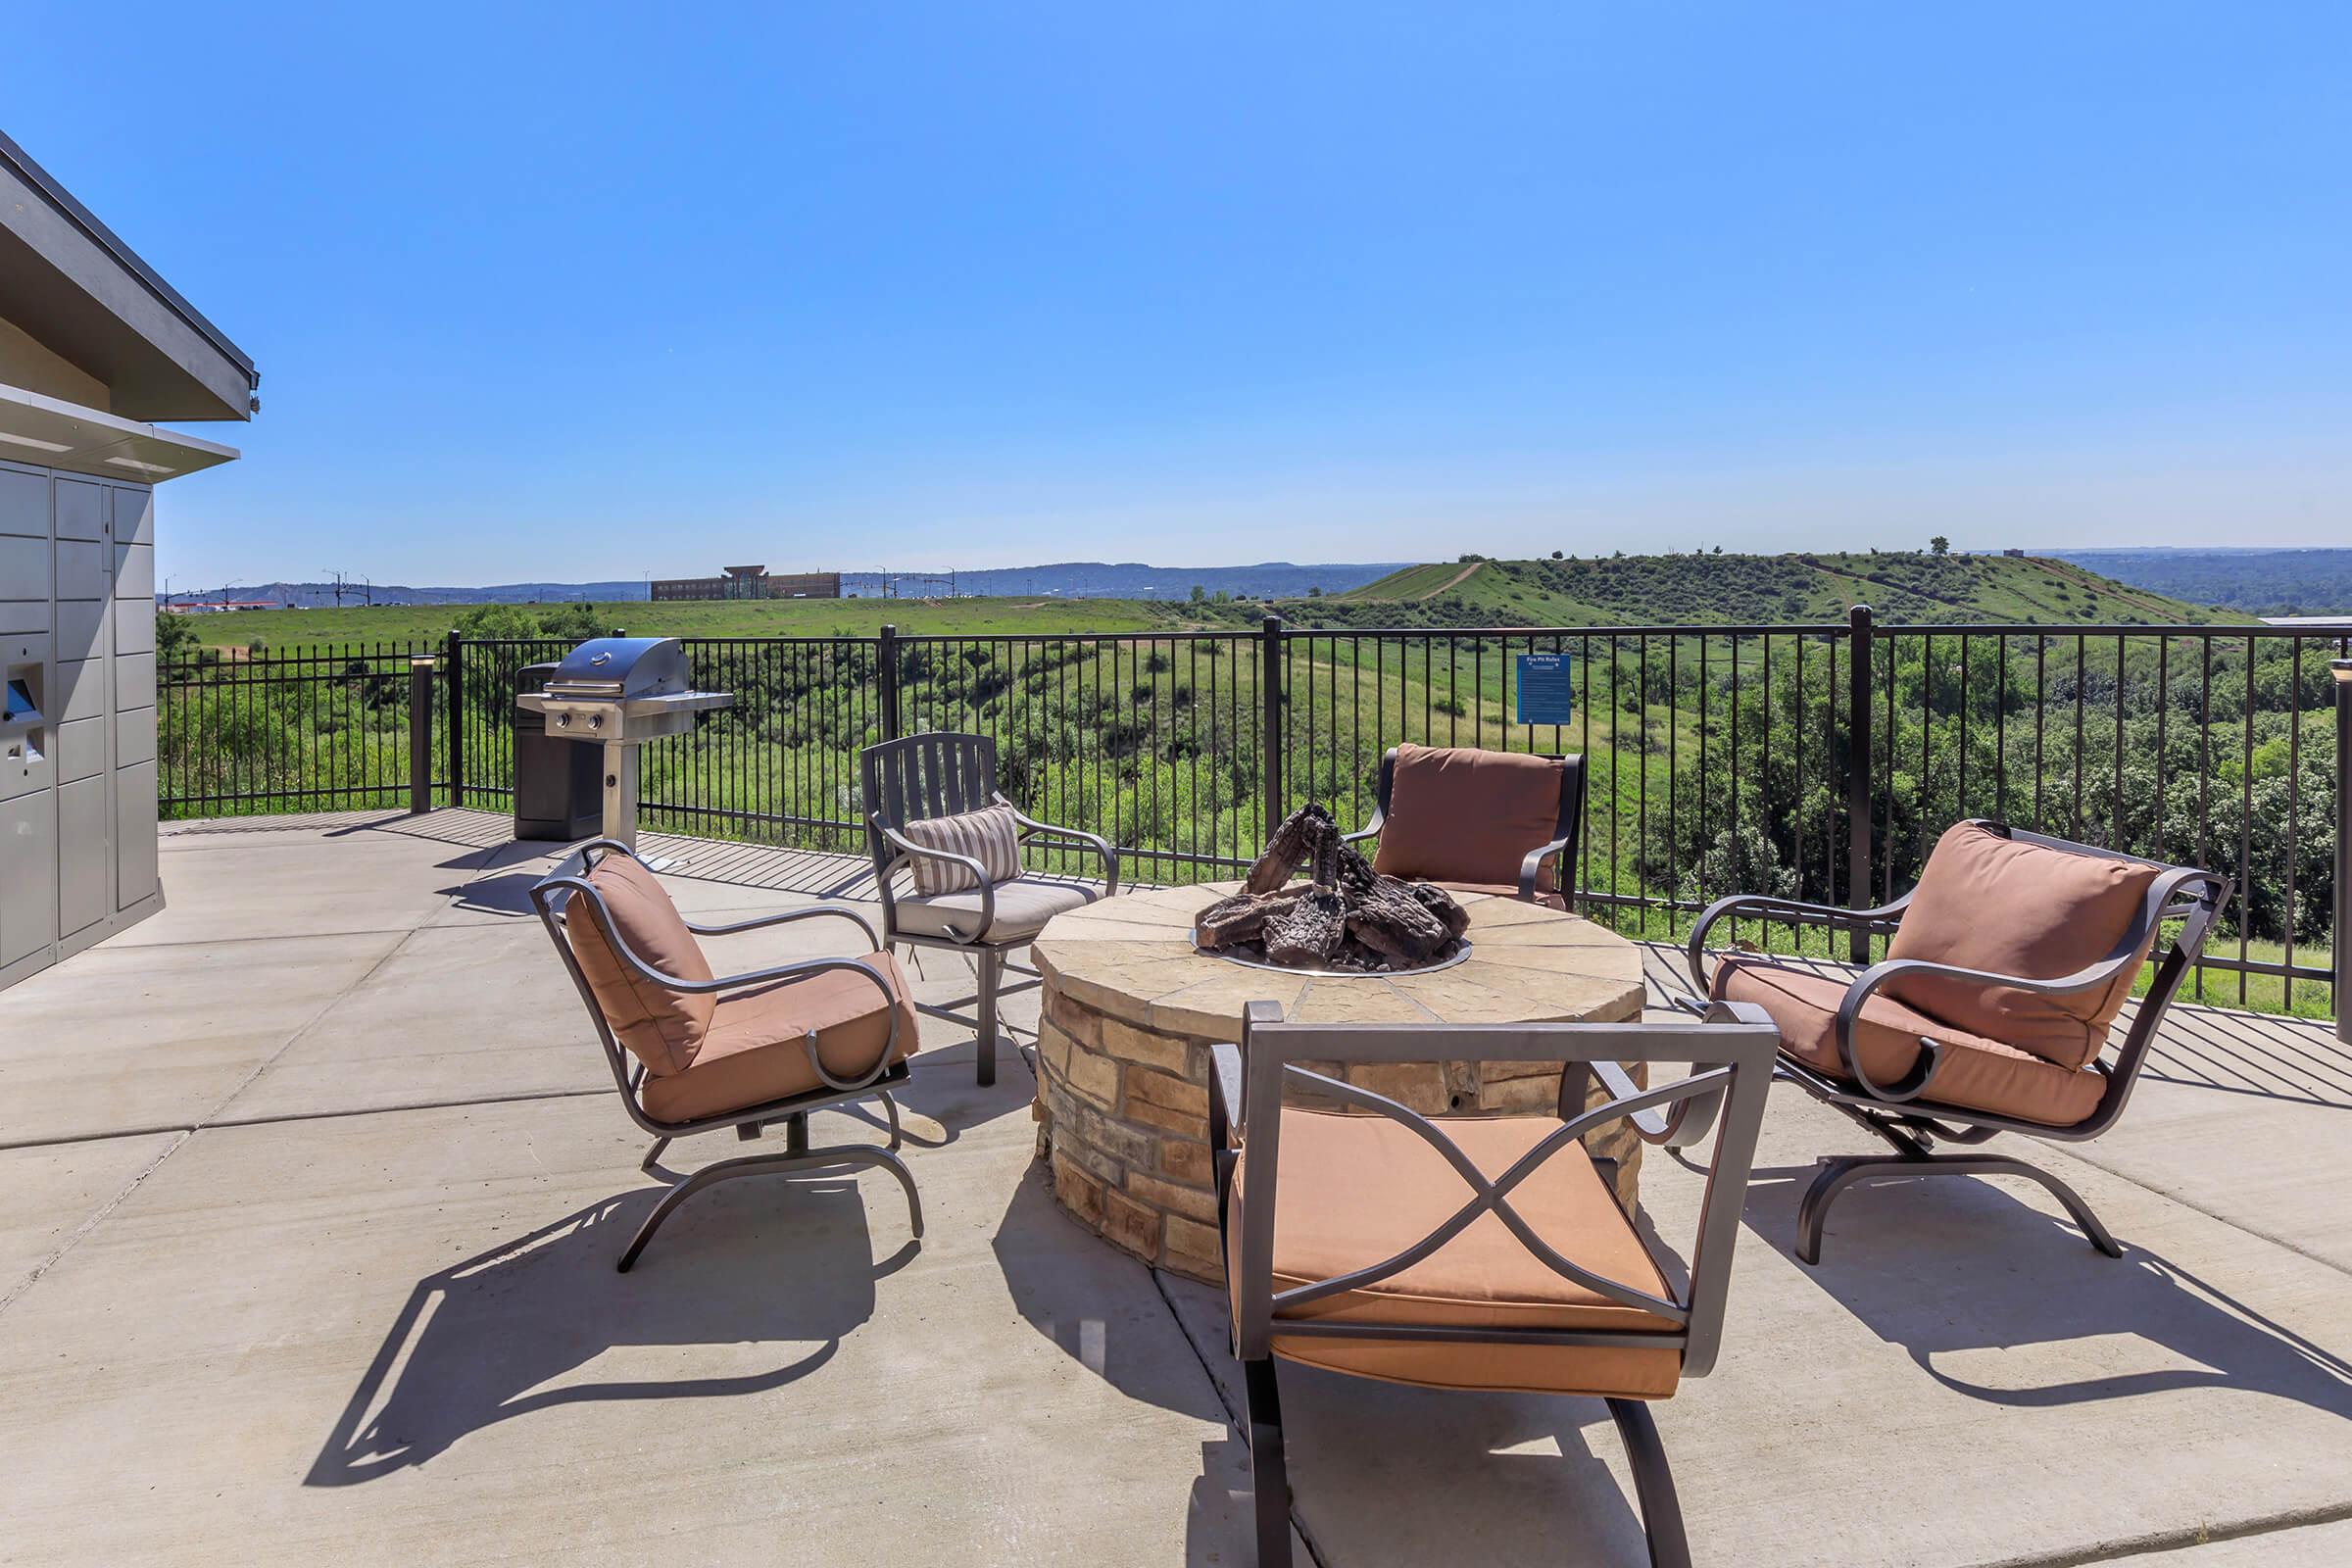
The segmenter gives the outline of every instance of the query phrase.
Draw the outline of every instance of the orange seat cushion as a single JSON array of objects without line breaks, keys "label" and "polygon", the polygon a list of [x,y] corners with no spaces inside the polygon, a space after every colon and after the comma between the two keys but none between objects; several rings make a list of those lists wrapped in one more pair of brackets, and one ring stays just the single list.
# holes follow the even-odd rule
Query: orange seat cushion
[{"label": "orange seat cushion", "polygon": [[715,1116],[824,1088],[803,1042],[813,1031],[819,1057],[835,1079],[862,1079],[883,1052],[895,1014],[898,1032],[890,1050],[893,1064],[917,1050],[917,1022],[911,993],[894,958],[885,952],[859,956],[854,960],[889,986],[888,996],[872,978],[846,970],[830,970],[731,995],[720,1000],[690,1065],[672,1076],[648,1076],[640,1088],[642,1107],[657,1120],[675,1123]]},{"label": "orange seat cushion", "polygon": [[[1888,947],[1888,958],[1913,958],[2035,979],[2060,979],[2111,957],[2131,930],[2161,868],[2149,863],[2017,842],[1979,824],[1961,822],[1939,838]],[[2051,996],[1943,977],[1908,977],[1889,983],[1888,994],[1967,1034],[2000,1042],[2066,1067],[2083,1067],[2096,1056],[2137,975],[2136,961],[2097,990]]]},{"label": "orange seat cushion", "polygon": [[[1566,766],[1560,760],[1465,748],[1427,748],[1406,743],[1397,747],[1390,799],[1374,861],[1376,871],[1404,878],[1505,886],[1515,893],[1524,857],[1556,837]],[[1548,858],[1539,870],[1538,890],[1550,891],[1555,867]]]},{"label": "orange seat cushion", "polygon": [[[1655,1398],[1672,1395],[1680,1378],[1681,1349],[1631,1343],[1602,1348],[1284,1336],[1283,1316],[1424,1327],[1607,1330],[1669,1334],[1680,1332],[1673,1320],[1614,1301],[1555,1273],[1527,1250],[1494,1214],[1487,1212],[1426,1258],[1389,1277],[1278,1315],[1271,1348],[1287,1359],[1352,1374],[1429,1387]],[[1378,1263],[1423,1239],[1474,1194],[1443,1156],[1409,1128],[1388,1117],[1283,1108],[1271,1284],[1276,1293]],[[1658,1266],[1579,1144],[1560,1151],[1506,1196],[1534,1231],[1561,1254],[1601,1277],[1670,1299]],[[1492,1180],[1560,1125],[1549,1117],[1445,1118],[1440,1129]],[[1245,1150],[1230,1199],[1228,1281],[1240,1278],[1241,1204],[1249,1156]]]},{"label": "orange seat cushion", "polygon": [[[1868,999],[1856,1019],[1853,1042],[1863,1069],[1881,1086],[1899,1081],[1918,1064],[1921,1037],[1934,1038],[1944,1050],[1943,1063],[1916,1107],[1927,1110],[1930,1102],[2058,1127],[2071,1127],[2088,1118],[2105,1093],[2107,1078],[2097,1071],[2057,1064],[1998,1042],[1958,1031],[1881,992]],[[1710,993],[1717,1000],[1753,1003],[1763,1007],[1780,1030],[1785,1052],[1816,1070],[1842,1079],[1850,1078],[1836,1041],[1835,1016],[1850,982],[1846,977],[1742,957],[1725,959],[1714,975]]]},{"label": "orange seat cushion", "polygon": [[[654,1079],[682,1072],[693,1059],[712,1019],[715,1004],[711,994],[674,990],[648,979],[627,965],[607,940],[583,898],[575,894],[564,907],[564,927],[571,952],[613,1034]],[[584,878],[599,894],[616,934],[633,953],[656,969],[684,980],[706,982],[714,977],[700,947],[660,881],[638,859],[607,852]]]},{"label": "orange seat cushion", "polygon": [[[1478,883],[1458,881],[1445,881],[1437,884],[1447,891],[1454,893],[1482,894],[1514,899],[1519,896],[1516,880],[1509,883]],[[1538,892],[1532,902],[1545,907],[1564,911],[1566,906],[1565,897],[1557,891]]]}]

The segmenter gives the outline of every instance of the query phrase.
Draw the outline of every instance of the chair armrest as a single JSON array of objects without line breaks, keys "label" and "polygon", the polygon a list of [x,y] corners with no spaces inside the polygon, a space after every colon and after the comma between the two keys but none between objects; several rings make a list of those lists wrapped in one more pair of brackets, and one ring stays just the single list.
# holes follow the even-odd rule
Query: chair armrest
[{"label": "chair armrest", "polygon": [[1908,892],[1888,905],[1861,909],[1806,903],[1759,894],[1734,894],[1711,903],[1695,920],[1685,948],[1689,971],[1697,990],[1703,995],[1711,988],[1704,967],[1705,938],[1712,925],[1721,919],[1745,913],[1782,919],[1791,923],[1845,925],[1898,920],[1912,898]]},{"label": "chair armrest", "polygon": [[1545,858],[1563,853],[1570,843],[1573,835],[1558,838],[1536,849],[1524,858],[1519,872],[1517,897],[1521,900],[1532,902],[1535,898],[1542,863]]},{"label": "chair armrest", "polygon": [[886,917],[895,928],[895,903],[888,891],[889,878],[902,866],[917,857],[947,861],[963,867],[976,881],[981,894],[981,909],[978,928],[969,936],[959,934],[951,923],[946,933],[952,941],[967,945],[976,941],[993,927],[995,915],[994,886],[978,858],[937,850],[916,844],[898,831],[882,823],[877,816],[869,819],[876,832],[902,852],[878,874],[885,900]]},{"label": "chair armrest", "polygon": [[1931,1036],[1921,1036],[1922,1062],[1896,1084],[1879,1084],[1863,1069],[1853,1038],[1860,1011],[1870,997],[1892,981],[1909,976],[1935,976],[2047,995],[2062,995],[2095,989],[2110,983],[2142,960],[2135,945],[2065,977],[2042,979],[2009,975],[1918,959],[1887,959],[1868,968],[1850,985],[1841,999],[1835,1022],[1837,1045],[1846,1075],[1875,1099],[1898,1104],[1918,1098],[1929,1089],[1943,1059],[1943,1047]]},{"label": "chair armrest", "polygon": [[1349,844],[1379,837],[1385,825],[1385,810],[1376,806],[1370,820],[1361,829],[1341,835],[1341,842]]},{"label": "chair armrest", "polygon": [[857,925],[868,939],[869,951],[879,951],[881,945],[871,925],[863,915],[852,909],[837,905],[818,905],[791,909],[733,922],[708,925],[687,921],[688,930],[699,936],[726,936],[807,918],[829,916],[846,919]]},{"label": "chair armrest", "polygon": [[1045,837],[1061,839],[1093,852],[1100,858],[1105,868],[1105,897],[1117,896],[1119,861],[1117,852],[1103,837],[1082,830],[1045,822],[1026,815],[1000,794],[994,797],[997,803],[1012,810],[1015,821],[1026,830],[1024,838]]},{"label": "chair armrest", "polygon": [[1243,1068],[1239,1047],[1228,1042],[1210,1045],[1209,1099],[1210,1142],[1212,1149],[1234,1148],[1246,1127],[1243,1115]]}]

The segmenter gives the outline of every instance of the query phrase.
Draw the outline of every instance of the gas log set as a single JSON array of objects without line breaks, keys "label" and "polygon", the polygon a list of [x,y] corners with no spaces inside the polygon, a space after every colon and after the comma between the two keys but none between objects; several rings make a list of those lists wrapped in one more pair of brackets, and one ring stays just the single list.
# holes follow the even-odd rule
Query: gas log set
[{"label": "gas log set", "polygon": [[[1389,973],[1433,967],[1450,961],[1460,951],[1469,916],[1444,889],[1376,872],[1362,855],[1344,842],[1329,809],[1311,803],[1285,818],[1250,870],[1241,892],[1200,909],[1195,920],[1195,944],[1200,951],[1286,967],[1367,973]],[[1302,866],[1310,867],[1309,880],[1294,884],[1290,879]]]}]

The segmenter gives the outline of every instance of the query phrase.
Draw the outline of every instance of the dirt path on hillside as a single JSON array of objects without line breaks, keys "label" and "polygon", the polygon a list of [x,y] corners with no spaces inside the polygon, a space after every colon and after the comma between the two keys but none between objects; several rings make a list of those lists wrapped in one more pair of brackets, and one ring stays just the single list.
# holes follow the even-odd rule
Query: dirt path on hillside
[{"label": "dirt path on hillside", "polygon": [[1425,602],[1453,589],[1489,564],[1482,561],[1468,564],[1453,576],[1438,586],[1414,597],[1414,602]]}]

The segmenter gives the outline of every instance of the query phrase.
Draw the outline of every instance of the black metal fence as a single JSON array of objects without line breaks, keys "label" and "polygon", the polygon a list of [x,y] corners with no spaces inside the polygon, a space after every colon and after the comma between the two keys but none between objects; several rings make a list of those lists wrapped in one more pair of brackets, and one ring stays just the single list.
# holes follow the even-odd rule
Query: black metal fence
[{"label": "black metal fence", "polygon": [[[1403,741],[1586,756],[1591,803],[1576,876],[1585,906],[1629,930],[1666,936],[1714,894],[1744,889],[1860,907],[1907,888],[1942,827],[1976,814],[2148,856],[2215,866],[2238,882],[2233,920],[2198,980],[2208,995],[2294,1011],[2326,1011],[2336,861],[2330,638],[2273,626],[1878,626],[1860,610],[1846,622],[1790,625],[1357,630],[1292,628],[1055,636],[687,639],[696,684],[737,693],[737,704],[644,754],[641,821],[663,830],[834,851],[861,848],[857,752],[895,734],[959,728],[996,738],[1003,789],[1034,813],[1105,835],[1141,881],[1215,879],[1248,864],[1274,819],[1312,799],[1351,823],[1367,817],[1381,751]],[[514,692],[521,666],[562,657],[564,643],[452,637],[429,645],[368,645],[166,670],[164,684],[164,810],[177,816],[410,803],[414,658],[437,660],[423,784],[432,804],[502,808],[512,800]],[[1567,655],[1575,702],[1566,723],[1518,723],[1521,658]]]}]

